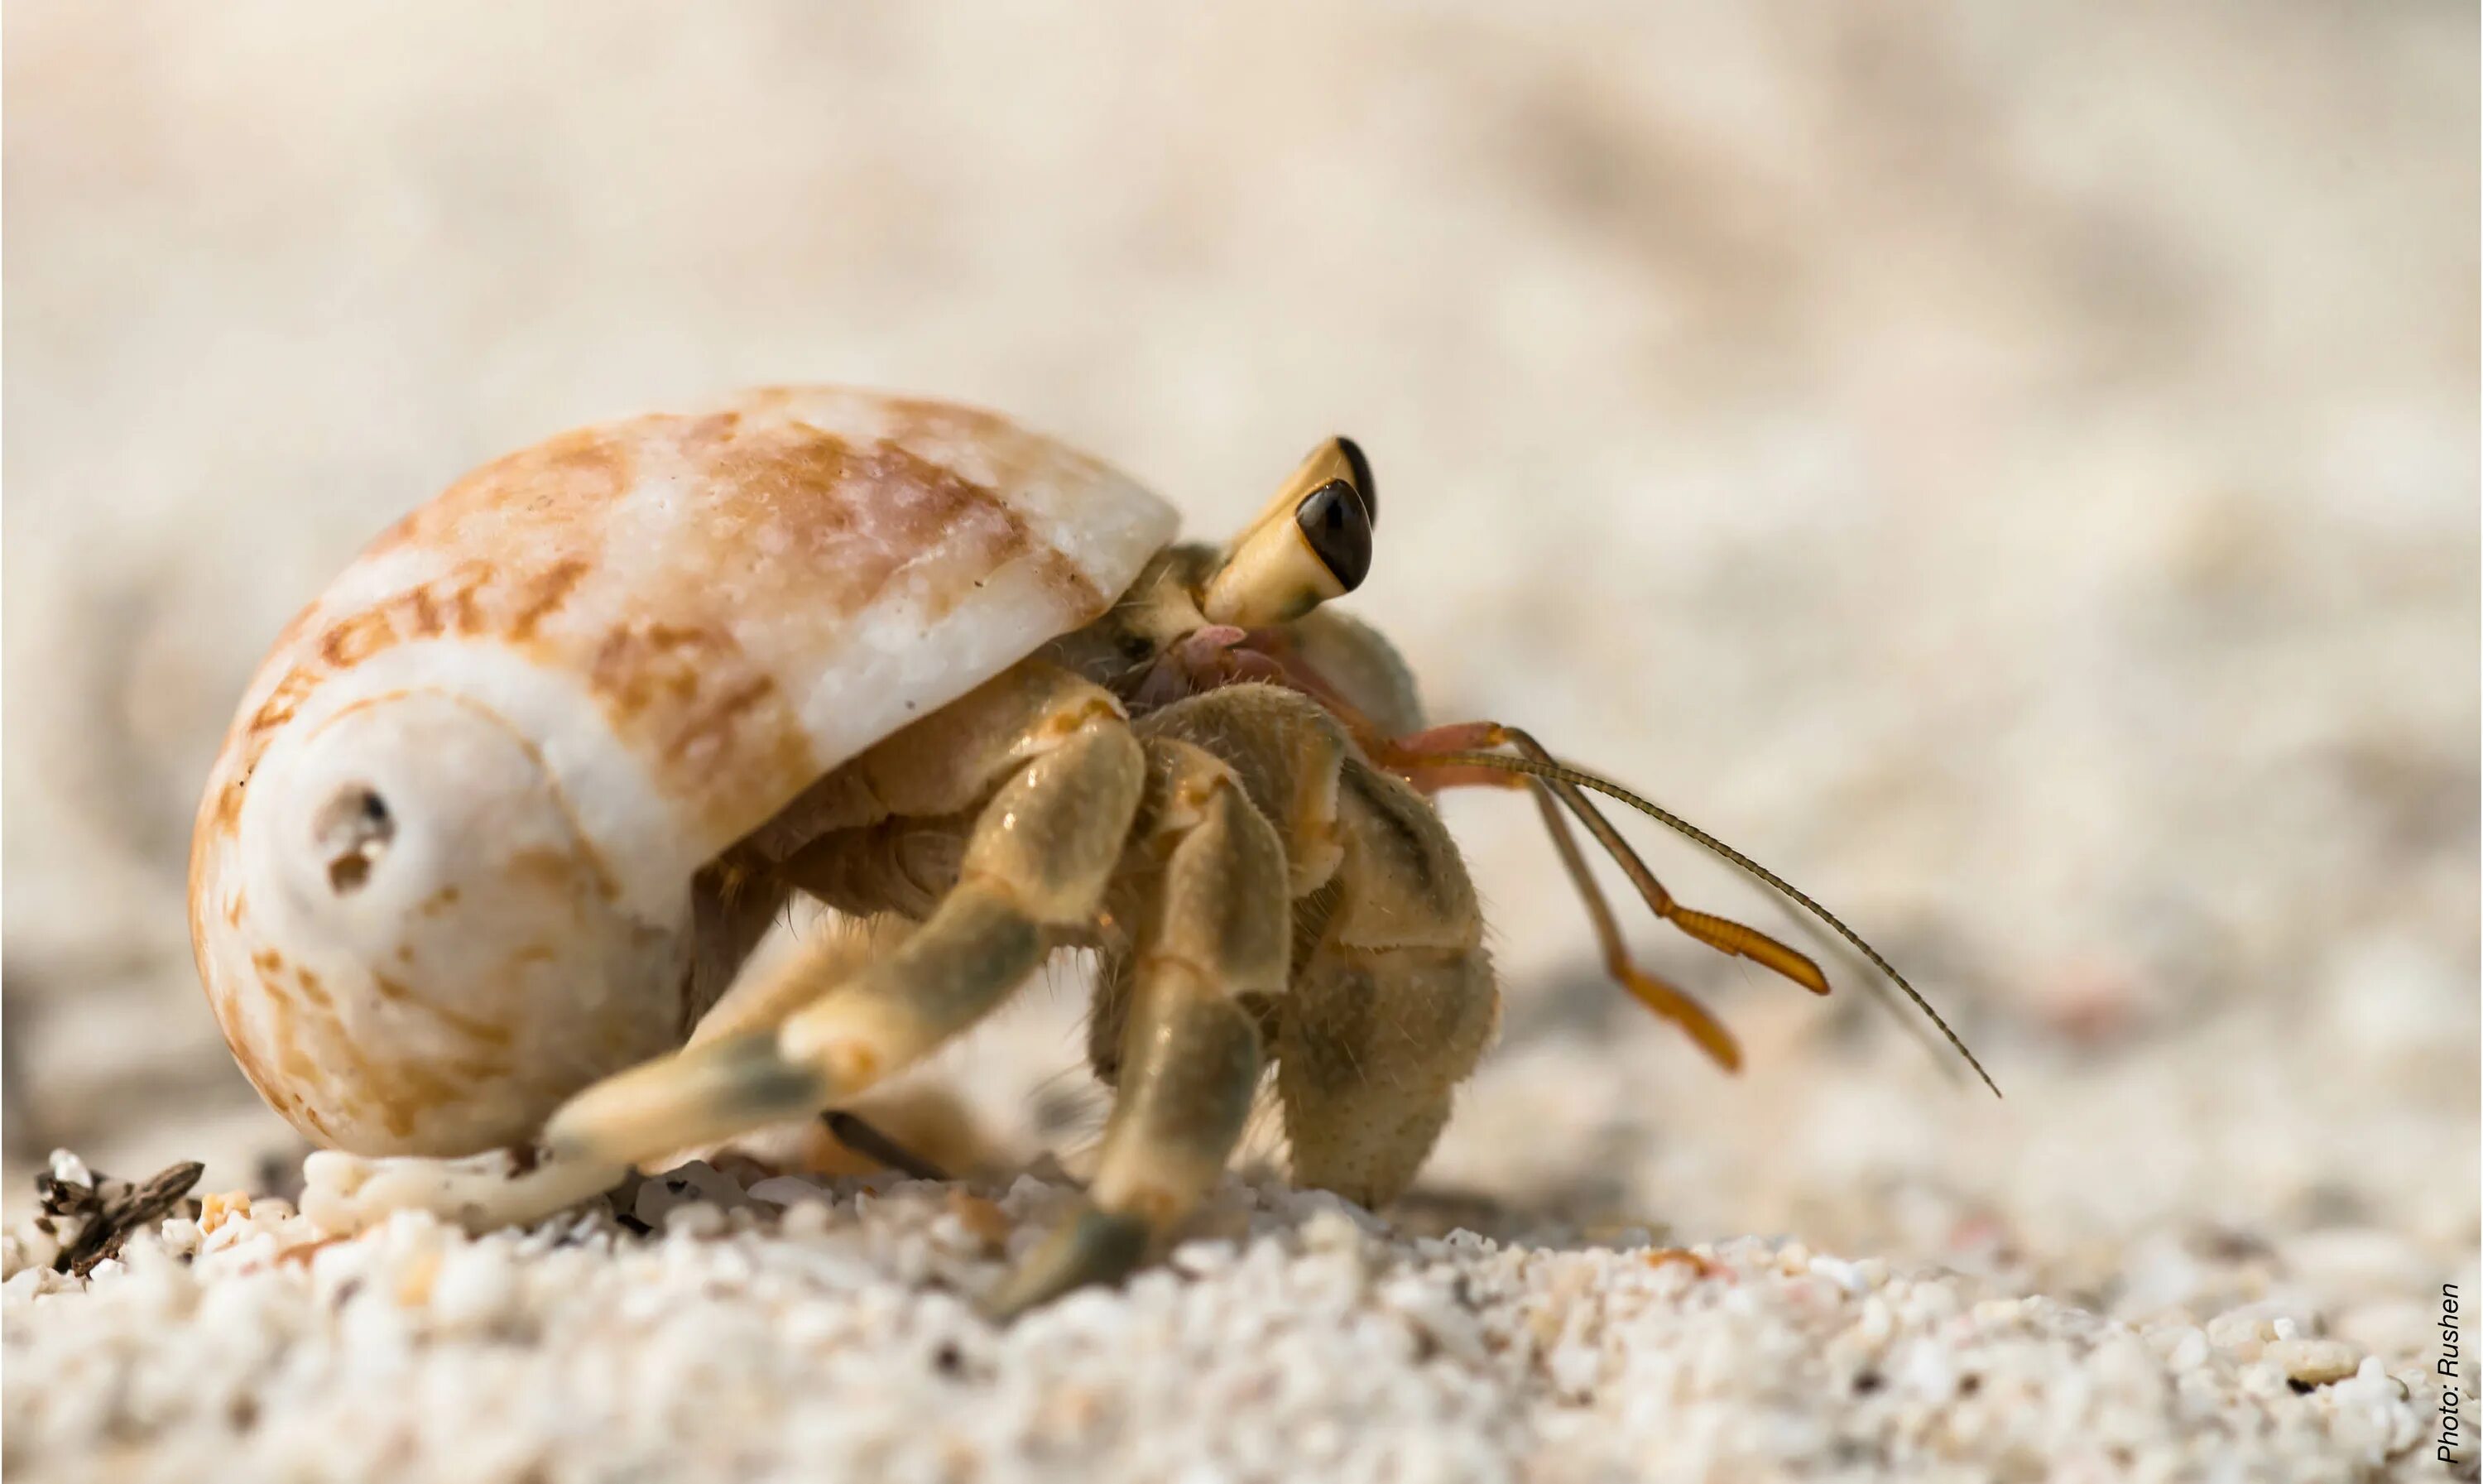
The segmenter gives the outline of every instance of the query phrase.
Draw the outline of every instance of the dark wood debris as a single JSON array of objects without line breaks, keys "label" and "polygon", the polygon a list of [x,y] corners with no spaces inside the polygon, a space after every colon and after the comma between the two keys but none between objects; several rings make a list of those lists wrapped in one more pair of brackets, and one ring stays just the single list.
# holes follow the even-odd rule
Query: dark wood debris
[{"label": "dark wood debris", "polygon": [[129,1234],[176,1212],[197,1215],[198,1203],[185,1199],[203,1172],[201,1163],[190,1161],[174,1165],[144,1180],[134,1182],[93,1173],[90,1184],[46,1170],[34,1179],[43,1211],[35,1224],[60,1240],[63,1246],[52,1265],[55,1270],[83,1278],[101,1262],[117,1257]]}]

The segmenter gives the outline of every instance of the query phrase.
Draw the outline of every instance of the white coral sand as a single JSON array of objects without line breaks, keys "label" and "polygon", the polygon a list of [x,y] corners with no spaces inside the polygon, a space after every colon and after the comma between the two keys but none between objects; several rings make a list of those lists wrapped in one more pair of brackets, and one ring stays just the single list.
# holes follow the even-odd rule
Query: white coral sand
[{"label": "white coral sand", "polygon": [[641,1236],[600,1206],[529,1231],[472,1237],[412,1214],[355,1240],[324,1239],[282,1201],[223,1202],[139,1237],[81,1283],[12,1236],[6,1285],[6,1467],[12,1479],[410,1478],[445,1480],[871,1478],[909,1480],[1387,1479],[2159,1478],[2360,1478],[2424,1451],[2428,1400],[2375,1360],[2259,1315],[2136,1328],[1951,1273],[1843,1260],[1786,1240],[1739,1239],[1688,1254],[1653,1246],[1647,1233],[1413,1236],[1334,1198],[1228,1180],[1189,1239],[1121,1291],[1087,1291],[996,1329],[973,1303],[1068,1193],[1028,1177],[991,1196],[922,1182],[736,1181],[699,1164],[637,1188],[632,1208],[660,1233]]}]

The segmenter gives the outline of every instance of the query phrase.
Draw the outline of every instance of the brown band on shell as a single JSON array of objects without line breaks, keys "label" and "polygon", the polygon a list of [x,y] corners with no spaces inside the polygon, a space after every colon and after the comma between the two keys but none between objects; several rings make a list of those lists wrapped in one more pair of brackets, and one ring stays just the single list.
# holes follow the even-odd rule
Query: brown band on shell
[{"label": "brown band on shell", "polygon": [[[914,399],[884,400],[882,436],[860,441],[794,419],[799,394],[758,392],[739,410],[696,416],[651,416],[562,436],[484,465],[393,526],[370,554],[430,553],[448,563],[437,575],[322,623],[318,604],[295,622],[292,664],[251,716],[210,818],[220,834],[237,825],[244,784],[271,738],[326,679],[399,644],[436,638],[495,641],[580,676],[659,789],[704,819],[762,819],[819,771],[805,725],[770,663],[741,642],[745,626],[811,633],[816,647],[902,580],[921,597],[924,623],[935,623],[997,570],[1025,563],[1069,621],[1104,611],[1109,601],[1074,561],[1034,531],[1001,488],[1023,472],[1006,463],[1028,439],[996,414]],[[695,509],[666,514],[661,562],[630,580],[656,580],[658,591],[616,592],[601,542],[644,482],[672,470],[696,482]],[[999,465],[980,481],[921,450],[966,447]],[[799,652],[807,642],[780,637],[768,648]]]}]

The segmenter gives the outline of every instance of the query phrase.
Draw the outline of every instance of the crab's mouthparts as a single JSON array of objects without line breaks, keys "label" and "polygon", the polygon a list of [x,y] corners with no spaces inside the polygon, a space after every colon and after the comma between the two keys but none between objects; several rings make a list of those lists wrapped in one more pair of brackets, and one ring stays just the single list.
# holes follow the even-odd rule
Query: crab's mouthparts
[{"label": "crab's mouthparts", "polygon": [[1283,672],[1271,659],[1249,649],[1250,632],[1235,624],[1207,624],[1191,630],[1170,643],[1147,668],[1128,699],[1138,711],[1153,709],[1228,684],[1250,679],[1283,683]]}]

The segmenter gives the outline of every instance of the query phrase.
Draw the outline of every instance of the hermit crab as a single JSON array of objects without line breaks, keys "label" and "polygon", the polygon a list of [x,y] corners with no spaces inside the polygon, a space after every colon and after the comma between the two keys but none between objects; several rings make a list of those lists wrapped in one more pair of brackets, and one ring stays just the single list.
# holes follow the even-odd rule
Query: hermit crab
[{"label": "hermit crab", "polygon": [[[988,412],[864,391],[795,387],[572,432],[477,469],[385,534],[285,629],[246,696],[202,799],[191,867],[194,947],[212,1008],[242,1069],[270,1103],[315,1143],[306,1209],[343,1229],[414,1206],[477,1226],[532,1220],[614,1185],[639,1161],[842,1105],[981,1019],[1059,949],[1097,951],[1089,1059],[1116,1096],[1081,1209],[1040,1240],[994,1297],[1002,1312],[1128,1271],[1220,1175],[1269,1069],[1295,1180],[1377,1206],[1407,1188],[1497,1025],[1499,996],[1472,884],[1428,795],[1469,783],[1531,788],[1618,982],[1729,1068],[1734,1043],[1694,1001],[1632,962],[1567,821],[1578,820],[1658,914],[1700,941],[1826,993],[1814,962],[1753,929],[1678,905],[1587,796],[1611,794],[1721,853],[1819,915],[1902,987],[1893,969],[1811,901],[1678,818],[1493,723],[1428,724],[1406,668],[1378,633],[1322,605],[1354,589],[1371,564],[1378,495],[1363,452],[1342,437],[1320,444],[1238,536],[1218,546],[1177,543],[1170,508],[1105,464]],[[797,893],[843,914],[909,925],[860,967],[801,949],[764,975],[739,970]]]}]

